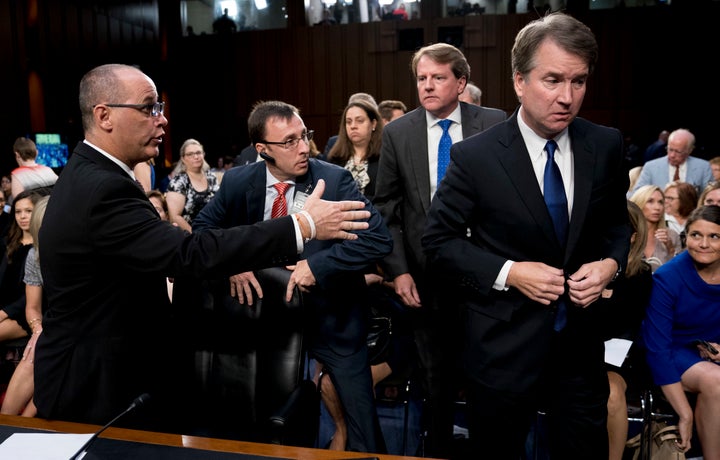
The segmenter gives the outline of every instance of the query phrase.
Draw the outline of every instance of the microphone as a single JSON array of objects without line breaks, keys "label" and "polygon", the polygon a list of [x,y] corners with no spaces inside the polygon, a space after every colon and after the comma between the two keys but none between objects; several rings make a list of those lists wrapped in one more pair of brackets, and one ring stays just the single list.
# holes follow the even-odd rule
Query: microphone
[{"label": "microphone", "polygon": [[79,460],[83,458],[91,445],[99,436],[102,433],[119,419],[128,413],[145,404],[151,399],[150,395],[148,393],[144,393],[135,399],[130,405],[130,406],[121,413],[115,417],[98,431],[94,433],[82,447],[74,454],[70,458],[70,460]]},{"label": "microphone", "polygon": [[259,156],[264,159],[264,160],[273,164],[275,164],[275,159],[263,151],[259,152],[258,151]]}]

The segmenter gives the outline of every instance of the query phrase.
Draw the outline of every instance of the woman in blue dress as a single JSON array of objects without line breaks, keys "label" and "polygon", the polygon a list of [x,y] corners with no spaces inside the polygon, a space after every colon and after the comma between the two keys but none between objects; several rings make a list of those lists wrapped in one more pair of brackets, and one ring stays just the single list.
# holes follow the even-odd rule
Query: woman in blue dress
[{"label": "woman in blue dress", "polygon": [[[659,268],[653,276],[654,282],[650,300],[642,326],[643,339],[647,350],[647,360],[654,382],[659,386],[679,417],[679,429],[682,440],[677,447],[686,452],[690,447],[690,442],[695,422],[705,460],[720,460],[720,358],[720,353],[713,353],[701,345],[696,345],[696,340],[706,340],[715,350],[720,350],[720,206],[703,206],[693,211],[686,224],[687,249]],[[697,397],[694,413],[685,392],[696,393]]]}]

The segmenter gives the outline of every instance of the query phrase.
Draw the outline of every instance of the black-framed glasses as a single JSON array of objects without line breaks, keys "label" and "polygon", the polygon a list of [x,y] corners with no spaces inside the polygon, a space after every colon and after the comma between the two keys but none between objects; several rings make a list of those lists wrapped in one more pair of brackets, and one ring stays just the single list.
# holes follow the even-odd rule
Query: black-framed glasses
[{"label": "black-framed glasses", "polygon": [[165,102],[155,102],[155,103],[143,104],[131,104],[109,103],[103,104],[108,107],[119,108],[132,108],[143,112],[154,117],[158,117],[164,113]]},{"label": "black-framed glasses", "polygon": [[310,130],[303,133],[301,137],[289,139],[283,142],[273,142],[262,140],[261,143],[272,145],[281,145],[287,150],[295,149],[298,145],[301,140],[302,140],[308,144],[313,138],[314,130]]}]

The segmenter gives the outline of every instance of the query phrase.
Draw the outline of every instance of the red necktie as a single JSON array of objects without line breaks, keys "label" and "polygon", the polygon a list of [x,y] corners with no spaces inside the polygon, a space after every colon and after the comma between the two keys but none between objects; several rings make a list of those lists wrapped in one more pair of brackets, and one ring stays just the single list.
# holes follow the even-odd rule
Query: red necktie
[{"label": "red necktie", "polygon": [[677,166],[675,170],[674,177],[673,176],[673,181],[678,181],[680,180],[679,175],[679,166]]},{"label": "red necktie", "polygon": [[287,183],[280,182],[273,185],[277,191],[278,194],[273,202],[271,214],[271,218],[281,217],[287,215],[287,202],[285,196],[286,191],[291,185]]}]

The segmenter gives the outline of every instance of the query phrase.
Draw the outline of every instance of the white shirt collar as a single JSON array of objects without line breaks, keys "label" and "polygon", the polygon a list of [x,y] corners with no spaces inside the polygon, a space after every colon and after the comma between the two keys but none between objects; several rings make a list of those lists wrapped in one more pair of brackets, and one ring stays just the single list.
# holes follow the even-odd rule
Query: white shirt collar
[{"label": "white shirt collar", "polygon": [[127,165],[118,159],[114,156],[95,145],[84,139],[83,142],[87,145],[91,147],[96,150],[109,159],[118,165],[134,180],[136,180],[134,173]]},{"label": "white shirt collar", "polygon": [[[451,119],[455,124],[461,125],[462,116],[461,111],[460,102],[457,106],[453,112],[445,119]],[[426,110],[426,119],[428,128],[435,126],[442,119],[435,116]]]}]

